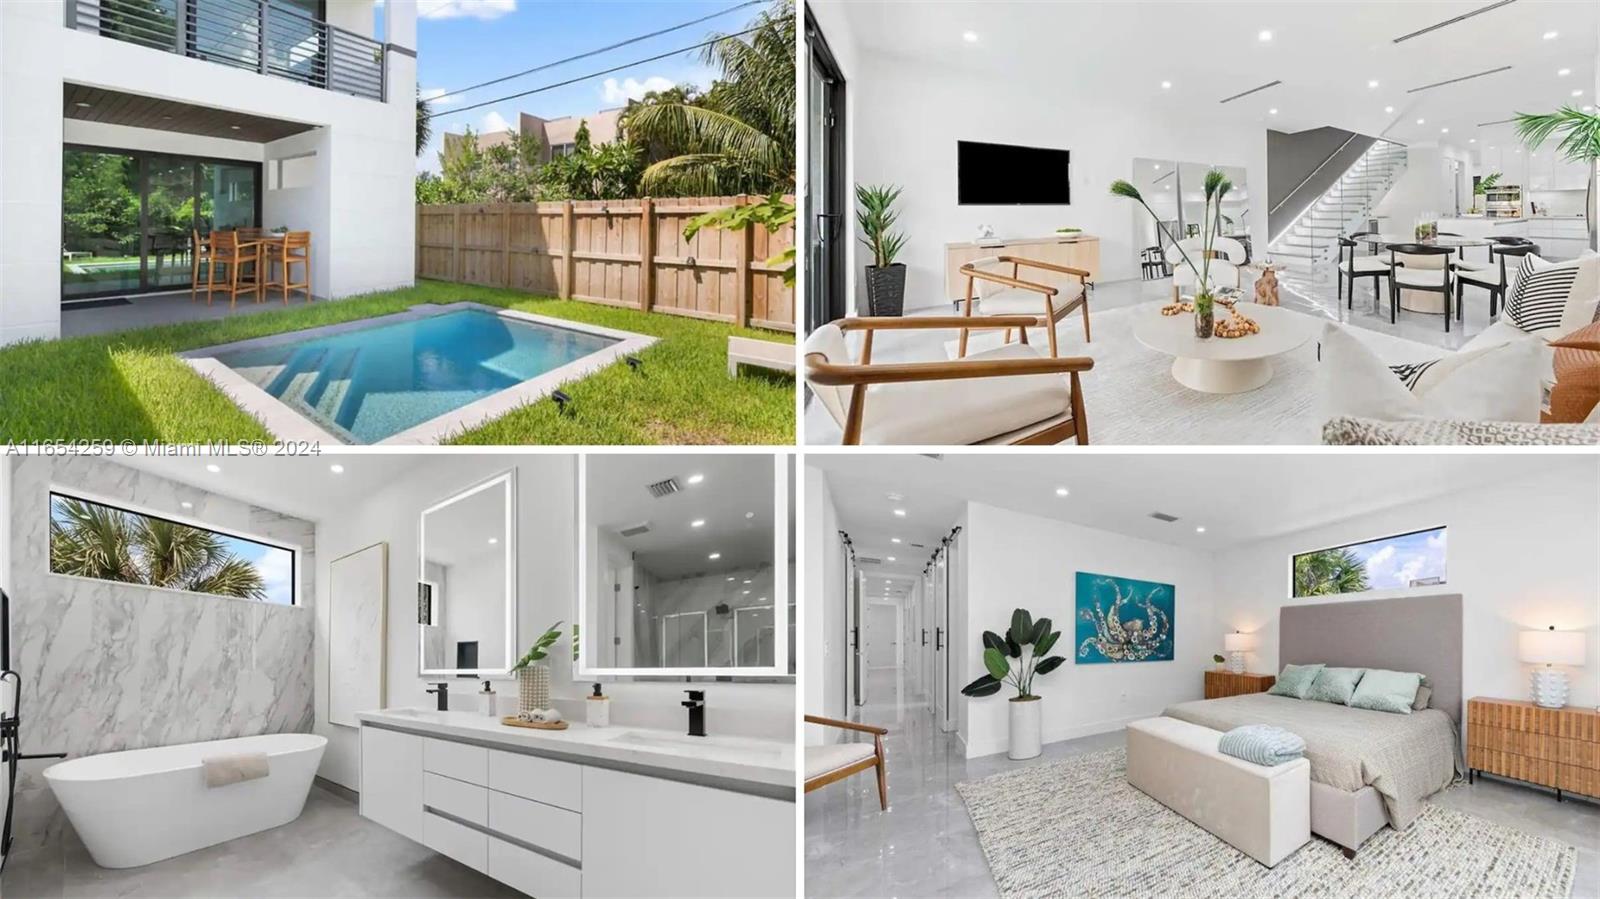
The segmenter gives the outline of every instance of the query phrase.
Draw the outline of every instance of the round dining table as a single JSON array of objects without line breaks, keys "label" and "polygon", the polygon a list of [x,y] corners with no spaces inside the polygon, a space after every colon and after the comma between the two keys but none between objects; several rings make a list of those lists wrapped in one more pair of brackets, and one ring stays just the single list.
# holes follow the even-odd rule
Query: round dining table
[{"label": "round dining table", "polygon": [[[1374,254],[1386,253],[1390,248],[1403,245],[1414,244],[1455,249],[1461,262],[1465,262],[1467,248],[1492,246],[1493,242],[1487,238],[1447,235],[1439,235],[1431,239],[1418,241],[1415,236],[1396,233],[1370,233],[1362,235],[1359,239],[1369,244]],[[1449,304],[1446,298],[1437,293],[1407,290],[1402,288],[1399,293],[1399,306],[1409,311],[1431,314],[1446,313]]]}]

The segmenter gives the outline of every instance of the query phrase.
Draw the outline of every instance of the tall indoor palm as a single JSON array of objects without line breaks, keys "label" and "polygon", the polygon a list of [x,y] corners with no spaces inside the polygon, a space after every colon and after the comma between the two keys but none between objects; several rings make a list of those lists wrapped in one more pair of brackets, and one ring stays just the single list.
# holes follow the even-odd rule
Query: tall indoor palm
[{"label": "tall indoor palm", "polygon": [[1294,562],[1294,576],[1295,596],[1316,596],[1358,592],[1369,588],[1365,567],[1354,553],[1347,549],[1331,549],[1297,556]]},{"label": "tall indoor palm", "polygon": [[216,533],[65,497],[54,498],[50,527],[50,560],[52,572],[256,600],[266,600],[265,582],[255,566],[230,552]]},{"label": "tall indoor palm", "polygon": [[653,161],[642,174],[641,189],[652,196],[792,192],[795,178],[795,15],[792,0],[779,0],[759,15],[751,26],[755,31],[745,38],[725,37],[707,46],[702,53],[705,62],[720,69],[720,78],[704,96],[692,102],[686,97],[640,106],[630,112],[626,126],[631,141],[672,148],[673,155]]},{"label": "tall indoor palm", "polygon": [[1585,212],[1591,249],[1600,249],[1595,209],[1596,166],[1600,159],[1600,114],[1586,112],[1569,105],[1553,113],[1543,114],[1517,113],[1516,119],[1518,135],[1530,149],[1536,149],[1553,136],[1561,135],[1556,149],[1566,160],[1584,165],[1587,171]]}]

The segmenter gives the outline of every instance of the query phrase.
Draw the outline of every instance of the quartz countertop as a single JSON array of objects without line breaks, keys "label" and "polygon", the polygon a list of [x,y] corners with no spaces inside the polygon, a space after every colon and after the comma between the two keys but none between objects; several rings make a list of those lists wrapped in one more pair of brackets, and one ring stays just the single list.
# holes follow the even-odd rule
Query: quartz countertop
[{"label": "quartz countertop", "polygon": [[599,729],[571,721],[567,730],[546,730],[514,727],[477,712],[406,708],[363,712],[356,714],[359,721],[448,738],[459,738],[567,756],[580,763],[585,756],[600,762],[613,762],[774,787],[794,787],[797,755],[791,742],[734,736],[689,737],[683,732],[619,725]]}]

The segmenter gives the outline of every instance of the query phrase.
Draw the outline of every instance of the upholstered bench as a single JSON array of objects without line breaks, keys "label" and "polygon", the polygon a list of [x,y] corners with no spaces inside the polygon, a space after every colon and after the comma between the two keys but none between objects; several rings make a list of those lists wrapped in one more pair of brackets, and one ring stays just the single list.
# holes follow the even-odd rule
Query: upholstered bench
[{"label": "upholstered bench", "polygon": [[1132,722],[1126,727],[1128,783],[1270,868],[1310,840],[1310,765],[1304,758],[1276,766],[1260,766],[1216,751],[1221,732],[1173,718],[1159,717]]}]

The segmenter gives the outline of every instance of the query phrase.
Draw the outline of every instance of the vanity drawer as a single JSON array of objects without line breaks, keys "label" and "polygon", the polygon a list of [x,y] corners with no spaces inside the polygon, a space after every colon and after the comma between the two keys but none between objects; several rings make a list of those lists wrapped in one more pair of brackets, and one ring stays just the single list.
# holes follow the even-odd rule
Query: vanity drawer
[{"label": "vanity drawer", "polygon": [[483,873],[489,873],[488,856],[488,845],[490,838],[485,834],[439,816],[425,813],[423,817],[423,843],[431,849]]},{"label": "vanity drawer", "polygon": [[494,831],[581,862],[582,840],[582,816],[575,812],[491,790],[488,797],[488,827]]},{"label": "vanity drawer", "polygon": [[527,894],[542,899],[560,899],[580,896],[582,875],[580,870],[512,844],[490,837],[488,841],[488,874],[495,879]]},{"label": "vanity drawer", "polygon": [[488,816],[488,790],[484,787],[466,783],[428,771],[424,776],[424,805],[481,826],[487,826]]},{"label": "vanity drawer", "polygon": [[488,750],[484,747],[425,737],[423,749],[423,770],[444,775],[458,780],[483,786],[488,785],[487,766]]},{"label": "vanity drawer", "polygon": [[489,771],[488,784],[492,789],[578,812],[582,812],[582,767],[578,765],[530,755],[493,750],[489,750]]}]

